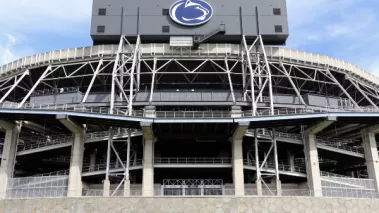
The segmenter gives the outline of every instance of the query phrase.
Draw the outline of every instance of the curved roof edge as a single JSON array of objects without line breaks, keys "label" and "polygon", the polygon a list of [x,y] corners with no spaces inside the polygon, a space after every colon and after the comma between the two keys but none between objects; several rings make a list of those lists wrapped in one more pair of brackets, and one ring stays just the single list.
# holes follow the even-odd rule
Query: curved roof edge
[{"label": "curved roof edge", "polygon": [[[115,55],[119,45],[99,45],[93,46],[52,51],[25,57],[4,65],[0,67],[0,78],[5,78],[16,74],[24,70],[52,64],[94,60],[102,58],[105,59],[112,59]],[[325,69],[333,69],[339,71],[343,71],[353,77],[364,81],[375,86],[379,87],[379,78],[376,76],[348,62],[327,56],[318,54],[278,47],[268,47],[264,47],[269,60],[274,61],[281,60],[285,62],[295,63],[313,67],[319,67]],[[188,48],[172,48],[167,44],[143,44],[141,47],[142,56],[153,56],[170,57],[174,56],[183,57],[211,57],[240,56],[241,52],[241,46],[233,44],[204,44],[200,46],[199,50],[192,50]]]}]

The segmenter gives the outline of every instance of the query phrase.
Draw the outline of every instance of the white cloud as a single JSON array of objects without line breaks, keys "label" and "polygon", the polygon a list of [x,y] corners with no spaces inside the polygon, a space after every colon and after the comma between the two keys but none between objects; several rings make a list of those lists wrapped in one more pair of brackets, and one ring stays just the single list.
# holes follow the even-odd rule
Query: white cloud
[{"label": "white cloud", "polygon": [[[0,65],[22,57],[36,53],[34,50],[40,51],[38,49],[51,50],[57,48],[49,43],[45,44],[45,40],[54,40],[58,42],[62,39],[71,38],[75,35],[81,35],[85,34],[89,36],[89,25],[91,18],[92,4],[92,0],[66,0],[62,1],[50,0],[2,0],[0,8],[0,29],[2,29],[0,35]],[[46,46],[40,48],[41,44]],[[64,42],[70,43],[68,40]]]},{"label": "white cloud", "polygon": [[16,31],[27,31],[40,32],[41,30],[46,31],[65,32],[67,29],[76,30],[76,27],[79,27],[81,23],[89,22],[91,16],[92,4],[92,0],[66,0],[62,1],[50,0],[13,0],[9,1],[2,1],[0,9],[0,26],[5,27],[9,30]]},{"label": "white cloud", "polygon": [[26,44],[23,43],[24,39],[22,35],[2,34],[4,35],[0,35],[0,65],[5,64],[18,59],[26,55],[33,54],[34,52],[30,46]]},{"label": "white cloud", "polygon": [[289,17],[290,31],[290,37],[287,44],[291,48],[303,50],[320,54],[324,54],[354,63],[362,68],[374,73],[379,74],[377,70],[379,55],[376,44],[379,44],[379,28],[376,26],[379,21],[379,15],[377,11],[379,4],[378,0],[309,0],[287,0]]}]

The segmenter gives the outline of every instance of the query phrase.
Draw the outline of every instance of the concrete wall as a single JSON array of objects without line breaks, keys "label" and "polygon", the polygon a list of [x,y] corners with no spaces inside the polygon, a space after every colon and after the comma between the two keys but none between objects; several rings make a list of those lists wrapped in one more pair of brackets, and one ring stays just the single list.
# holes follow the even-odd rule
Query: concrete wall
[{"label": "concrete wall", "polygon": [[375,213],[379,212],[379,200],[375,199],[357,199],[292,197],[262,198],[243,197],[235,198],[226,197],[222,198],[201,197],[197,198],[182,198],[179,197],[175,198],[66,198],[46,199],[24,200],[0,200],[0,213],[243,213],[341,213]]}]

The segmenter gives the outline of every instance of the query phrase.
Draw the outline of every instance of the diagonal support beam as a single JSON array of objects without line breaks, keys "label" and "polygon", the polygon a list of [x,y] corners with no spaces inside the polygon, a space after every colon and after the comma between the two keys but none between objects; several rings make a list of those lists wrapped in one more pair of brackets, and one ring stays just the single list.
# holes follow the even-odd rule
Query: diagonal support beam
[{"label": "diagonal support beam", "polygon": [[317,134],[332,124],[337,121],[337,118],[335,117],[327,117],[326,120],[323,121],[313,125],[314,126],[307,127],[309,128],[305,130],[306,133],[311,134]]},{"label": "diagonal support beam", "polygon": [[24,73],[14,84],[1,99],[0,102],[1,103],[3,103],[8,96],[18,85],[23,79],[26,75],[29,75],[29,70],[26,70]]}]

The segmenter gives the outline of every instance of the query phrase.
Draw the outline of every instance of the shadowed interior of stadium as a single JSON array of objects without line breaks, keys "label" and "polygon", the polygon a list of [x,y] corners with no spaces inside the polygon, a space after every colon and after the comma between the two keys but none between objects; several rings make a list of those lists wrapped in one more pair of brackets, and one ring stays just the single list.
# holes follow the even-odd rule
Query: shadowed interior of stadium
[{"label": "shadowed interior of stadium", "polygon": [[108,196],[295,196],[377,198],[379,189],[379,164],[376,137],[379,132],[379,78],[348,62],[322,55],[284,48],[289,35],[286,0],[206,0],[160,0],[153,3],[149,0],[93,0],[91,32],[93,46],[56,50],[25,57],[0,67],[0,117],[1,139],[0,198]]}]

